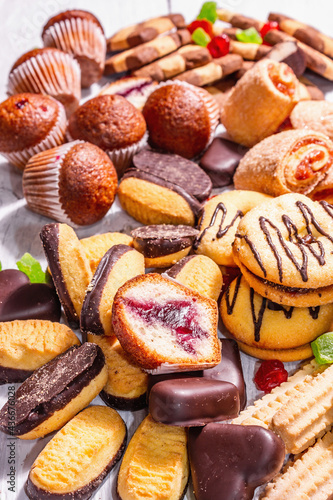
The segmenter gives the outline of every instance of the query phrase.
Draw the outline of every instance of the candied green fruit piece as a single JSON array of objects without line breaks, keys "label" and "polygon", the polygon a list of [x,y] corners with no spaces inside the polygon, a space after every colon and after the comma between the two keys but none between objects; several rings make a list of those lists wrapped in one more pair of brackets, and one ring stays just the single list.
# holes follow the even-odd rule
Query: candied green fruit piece
[{"label": "candied green fruit piece", "polygon": [[311,347],[316,360],[320,364],[324,364],[333,363],[333,332],[328,332],[318,337],[315,341],[311,342]]},{"label": "candied green fruit piece", "polygon": [[201,46],[206,47],[211,40],[210,36],[200,27],[194,31],[192,35],[192,39],[194,43]]},{"label": "candied green fruit piece", "polygon": [[217,19],[217,3],[213,1],[208,1],[203,4],[201,8],[200,12],[197,18],[198,19],[206,19],[214,24]]},{"label": "candied green fruit piece", "polygon": [[260,44],[264,43],[262,38],[258,32],[254,27],[252,27],[245,30],[237,31],[236,36],[237,40],[244,43],[251,43]]}]

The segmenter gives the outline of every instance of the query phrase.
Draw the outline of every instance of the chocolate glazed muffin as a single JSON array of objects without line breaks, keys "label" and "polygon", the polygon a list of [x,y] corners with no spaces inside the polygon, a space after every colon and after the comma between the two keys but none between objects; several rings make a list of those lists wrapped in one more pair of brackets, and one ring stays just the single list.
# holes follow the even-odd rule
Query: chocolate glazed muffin
[{"label": "chocolate glazed muffin", "polygon": [[106,42],[103,27],[95,16],[89,12],[81,10],[68,10],[57,15],[51,18],[43,28],[42,37],[45,47],[54,47],[62,50],[74,56],[81,68],[81,83],[82,87],[88,87],[99,80],[103,74],[105,64]]},{"label": "chocolate glazed muffin", "polygon": [[128,164],[133,155],[143,148],[146,143],[146,124],[142,114],[129,102],[124,97],[116,95],[100,95],[88,101],[77,109],[77,110],[70,118],[68,126],[68,132],[69,138],[73,140],[78,139],[88,141],[96,145],[102,149],[109,155],[117,170],[119,175]]},{"label": "chocolate glazed muffin", "polygon": [[10,97],[0,104],[0,153],[4,155],[10,163],[23,170],[30,157],[40,152],[59,145],[64,142],[66,126],[66,116],[64,108],[61,103],[48,96],[39,94],[22,93]]}]

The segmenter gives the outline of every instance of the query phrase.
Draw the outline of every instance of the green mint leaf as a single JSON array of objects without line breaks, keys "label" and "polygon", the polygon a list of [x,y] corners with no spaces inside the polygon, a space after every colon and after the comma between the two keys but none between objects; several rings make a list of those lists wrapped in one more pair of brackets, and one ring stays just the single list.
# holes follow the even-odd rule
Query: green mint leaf
[{"label": "green mint leaf", "polygon": [[217,3],[213,1],[208,1],[203,4],[200,12],[197,18],[198,19],[206,19],[214,24],[217,19]]},{"label": "green mint leaf", "polygon": [[46,283],[46,275],[43,271],[39,262],[28,253],[25,253],[17,263],[16,263],[19,270],[26,274],[29,278],[32,283]]},{"label": "green mint leaf", "polygon": [[254,27],[252,27],[245,30],[242,30],[236,33],[236,37],[238,41],[245,43],[251,43],[260,44],[264,43],[262,38],[258,32]]}]

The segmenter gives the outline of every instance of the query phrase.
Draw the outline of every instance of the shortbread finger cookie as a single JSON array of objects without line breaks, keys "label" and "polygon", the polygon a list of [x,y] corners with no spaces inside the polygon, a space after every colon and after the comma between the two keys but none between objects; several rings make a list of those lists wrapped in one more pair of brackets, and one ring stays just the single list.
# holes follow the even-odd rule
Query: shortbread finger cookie
[{"label": "shortbread finger cookie", "polygon": [[75,334],[65,325],[45,320],[17,320],[10,322],[0,322],[0,384],[4,383],[21,382],[31,375],[33,371],[65,351],[73,345],[81,344]]},{"label": "shortbread finger cookie", "polygon": [[296,192],[304,194],[310,193],[325,176],[333,162],[333,143],[322,133],[311,130],[290,130],[268,137],[250,149],[241,160],[234,176],[234,184],[237,189],[251,189],[274,196],[278,196],[290,192]]},{"label": "shortbread finger cookie", "polygon": [[288,116],[299,99],[299,83],[292,70],[285,63],[281,63],[268,59],[264,59],[253,66],[236,84],[227,99],[221,113],[221,121],[234,141],[244,145],[250,147],[277,131],[279,126]]},{"label": "shortbread finger cookie", "polygon": [[332,252],[333,240],[331,235],[333,230],[333,208],[325,202],[315,202],[300,194],[287,194],[271,200],[253,209],[243,218],[238,227],[233,248],[235,260],[251,287],[260,294],[275,302],[298,307],[307,307],[332,302],[332,278],[333,256]]},{"label": "shortbread finger cookie", "polygon": [[214,59],[213,61],[205,65],[184,72],[174,77],[174,80],[180,80],[196,86],[201,87],[222,79],[238,70],[242,67],[243,63],[242,57],[236,54],[228,54],[223,57]]},{"label": "shortbread finger cookie", "polygon": [[148,383],[148,376],[133,360],[123,349],[117,339],[113,336],[100,336],[88,334],[87,337],[88,342],[92,342],[98,344],[103,351],[106,361],[108,373],[108,379],[106,384],[100,394],[100,396],[107,405],[118,410],[133,411],[140,410],[147,406],[146,396]]},{"label": "shortbread finger cookie", "polygon": [[[64,498],[89,498],[99,486],[121,457],[124,452],[127,432],[125,424],[119,414],[114,410],[101,406],[90,406],[77,415],[58,432],[40,453],[32,465],[25,487],[25,491],[29,499],[48,499],[52,496]],[[67,461],[70,455],[70,463]]]},{"label": "shortbread finger cookie", "polygon": [[178,282],[209,298],[217,301],[221,292],[223,281],[221,270],[217,264],[210,258],[204,255],[192,255],[185,257],[167,271],[166,275],[174,279]]},{"label": "shortbread finger cookie", "polygon": [[230,40],[230,52],[233,54],[238,54],[244,59],[248,60],[257,61],[261,59],[267,55],[270,50],[270,47],[266,45],[262,45],[254,43],[247,43],[239,42],[234,40]]},{"label": "shortbread finger cookie", "polygon": [[298,129],[304,128],[316,131],[326,135],[333,141],[333,103],[324,100],[318,103],[311,101],[298,103],[293,110],[290,116],[290,120],[293,128]]},{"label": "shortbread finger cookie", "polygon": [[265,57],[275,60],[279,62],[284,62],[291,67],[297,77],[300,77],[304,72],[306,68],[306,61],[305,56],[302,50],[298,46],[297,42],[290,40],[289,42],[288,40],[277,44],[272,47],[266,55]]},{"label": "shortbread finger cookie", "polygon": [[[282,473],[277,476],[273,481],[268,484],[260,497],[263,500],[294,500],[298,498],[323,500],[331,498],[333,487],[332,475],[333,473],[333,433],[329,432],[320,439],[301,456],[294,461],[290,460],[287,463]],[[297,493],[294,491],[297,487]]]},{"label": "shortbread finger cookie", "polygon": [[88,260],[89,260],[92,273],[96,271],[97,267],[105,253],[112,247],[119,244],[127,245],[133,247],[133,238],[127,234],[116,232],[109,232],[106,233],[95,235],[81,239],[80,241],[84,248],[85,253]]},{"label": "shortbread finger cookie", "polygon": [[167,225],[151,225],[137,228],[131,232],[133,239],[133,244],[134,248],[143,254],[146,268],[164,268],[169,267],[179,261],[189,253],[198,231],[190,226],[178,225],[179,226]]},{"label": "shortbread finger cookie", "polygon": [[188,482],[189,472],[187,449],[187,441],[185,429],[156,422],[148,415],[138,427],[127,448],[119,471],[117,489],[121,500],[141,500],[149,498],[156,500],[162,498],[176,500],[182,500]]},{"label": "shortbread finger cookie", "polygon": [[180,48],[173,53],[141,68],[133,72],[133,75],[139,77],[149,77],[158,82],[162,81],[189,70],[208,64],[213,59],[207,48],[196,45],[187,45]]},{"label": "shortbread finger cookie", "polygon": [[144,259],[142,255],[133,248],[126,245],[119,244],[114,246],[108,250],[100,262],[88,287],[82,307],[80,321],[80,327],[82,332],[86,334],[89,333],[96,335],[113,335],[112,322],[112,306],[114,297],[118,289],[131,278],[140,274],[144,274]]},{"label": "shortbread finger cookie", "polygon": [[55,286],[66,316],[68,321],[75,324],[79,322],[81,310],[87,287],[91,281],[92,275],[89,262],[85,254],[84,249],[72,228],[66,224],[53,223],[44,226],[40,234],[44,250]]},{"label": "shortbread finger cookie", "polygon": [[221,8],[217,10],[217,14],[219,19],[225,22],[229,23],[233,26],[239,28],[243,30],[254,27],[259,33],[264,24],[263,22],[250,17],[245,16],[241,14],[229,10],[227,9]]},{"label": "shortbread finger cookie", "polygon": [[183,28],[186,26],[184,18],[181,14],[176,13],[151,19],[122,29],[107,39],[107,50],[111,52],[127,49],[149,41],[164,33],[177,28]]},{"label": "shortbread finger cookie", "polygon": [[232,266],[236,266],[233,256],[232,246],[239,222],[245,214],[254,207],[268,200],[266,195],[249,191],[231,191],[215,196],[204,204],[200,220],[199,227],[200,232],[194,243],[193,248],[196,253],[206,255],[219,265]]},{"label": "shortbread finger cookie", "polygon": [[[0,431],[24,439],[35,439],[46,435],[60,428],[94,399],[106,384],[107,378],[107,371],[104,354],[98,345],[90,343],[85,343],[81,346],[74,346],[36,370],[17,390],[14,399],[9,399],[0,412]],[[13,404],[15,408],[15,417],[13,420]]]},{"label": "shortbread finger cookie", "polygon": [[108,75],[125,71],[138,69],[139,68],[174,51],[183,45],[189,44],[191,41],[191,35],[187,29],[181,29],[174,33],[156,38],[137,47],[129,49],[112,56],[105,61],[105,74]]},{"label": "shortbread finger cookie", "polygon": [[116,294],[113,305],[112,321],[115,334],[122,346],[142,368],[148,371],[156,370],[162,372],[199,370],[217,365],[221,360],[220,343],[217,337],[217,307],[216,302],[158,274],[148,274],[134,278],[123,285]]},{"label": "shortbread finger cookie", "polygon": [[126,98],[130,103],[134,105],[136,109],[142,111],[146,101],[151,92],[155,89],[158,84],[149,77],[131,76],[133,77],[125,77],[107,84],[102,88],[98,95],[119,95]]},{"label": "shortbread finger cookie", "polygon": [[226,327],[238,341],[260,349],[292,349],[311,342],[323,333],[329,331],[333,318],[333,304],[328,304],[323,306],[303,308],[290,307],[277,304],[258,294],[253,290],[242,275],[232,282],[223,296],[220,309],[223,322]]}]

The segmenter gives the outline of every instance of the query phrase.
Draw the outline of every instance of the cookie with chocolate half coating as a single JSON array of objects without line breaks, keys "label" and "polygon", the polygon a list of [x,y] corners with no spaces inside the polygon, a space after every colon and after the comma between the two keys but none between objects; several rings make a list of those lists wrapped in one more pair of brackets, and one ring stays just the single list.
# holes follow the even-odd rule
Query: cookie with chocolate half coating
[{"label": "cookie with chocolate half coating", "polygon": [[90,343],[85,343],[81,346],[73,346],[34,372],[18,389],[14,397],[9,399],[0,411],[0,431],[24,439],[33,439],[42,437],[58,429],[62,426],[94,399],[104,386],[107,380],[107,371],[104,354],[98,345]]},{"label": "cookie with chocolate half coating", "polygon": [[298,194],[287,194],[270,200],[253,209],[243,218],[238,227],[233,248],[235,262],[240,268],[246,280],[256,292],[274,302],[297,307],[312,307],[333,302],[333,206],[324,201],[314,202],[304,195]]},{"label": "cookie with chocolate half coating", "polygon": [[193,162],[177,155],[161,153],[149,150],[144,150],[133,158],[133,167],[126,171],[119,186],[118,194],[121,205],[132,217],[144,224],[180,224],[194,226],[196,218],[199,214],[201,209],[200,202],[204,200],[210,195],[212,187],[211,181],[205,172]]},{"label": "cookie with chocolate half coating", "polygon": [[80,321],[80,326],[81,330],[84,334],[105,335],[113,335],[112,320],[112,306],[115,295],[119,288],[130,279],[145,272],[143,255],[127,245],[120,244],[112,247],[107,251],[99,264],[87,290],[82,307]]},{"label": "cookie with chocolate half coating", "polygon": [[84,249],[72,228],[66,224],[53,223],[44,226],[40,234],[44,250],[56,289],[67,319],[70,323],[77,324],[79,321],[81,310],[86,290],[92,278],[92,274],[89,262],[85,254]]},{"label": "cookie with chocolate half coating", "polygon": [[131,232],[133,239],[133,244],[136,249],[144,255],[146,268],[154,267],[159,268],[169,267],[179,261],[189,253],[195,238],[199,234],[197,230],[190,226],[178,225],[179,226],[169,225],[152,225],[137,228]]},{"label": "cookie with chocolate half coating", "polygon": [[100,396],[107,405],[118,410],[133,411],[140,410],[147,406],[146,396],[148,380],[148,376],[123,349],[115,336],[95,335],[87,334],[88,341],[98,344],[101,348],[105,356],[108,372],[108,379],[106,384],[100,394]]},{"label": "cookie with chocolate half coating", "polygon": [[[125,448],[127,431],[123,420],[116,411],[104,406],[90,406],[77,415],[58,432],[40,453],[32,465],[25,487],[25,492],[30,499],[48,500],[52,498],[68,498],[89,499],[121,457]],[[67,458],[71,457],[69,466]]]},{"label": "cookie with chocolate half coating", "polygon": [[122,244],[127,245],[133,247],[133,238],[126,234],[118,232],[108,232],[100,234],[93,235],[85,238],[79,239],[84,248],[86,256],[90,262],[90,266],[93,273],[95,272],[100,261],[105,254],[109,249],[115,245]]},{"label": "cookie with chocolate half coating", "polygon": [[45,320],[16,320],[18,321],[0,322],[0,384],[16,382],[21,382],[30,376],[32,372],[72,346],[80,343],[75,334],[65,325]]},{"label": "cookie with chocolate half coating", "polygon": [[165,274],[182,284],[207,297],[217,301],[221,292],[223,281],[221,270],[217,264],[211,259],[203,255],[190,255],[182,259],[170,269]]}]

